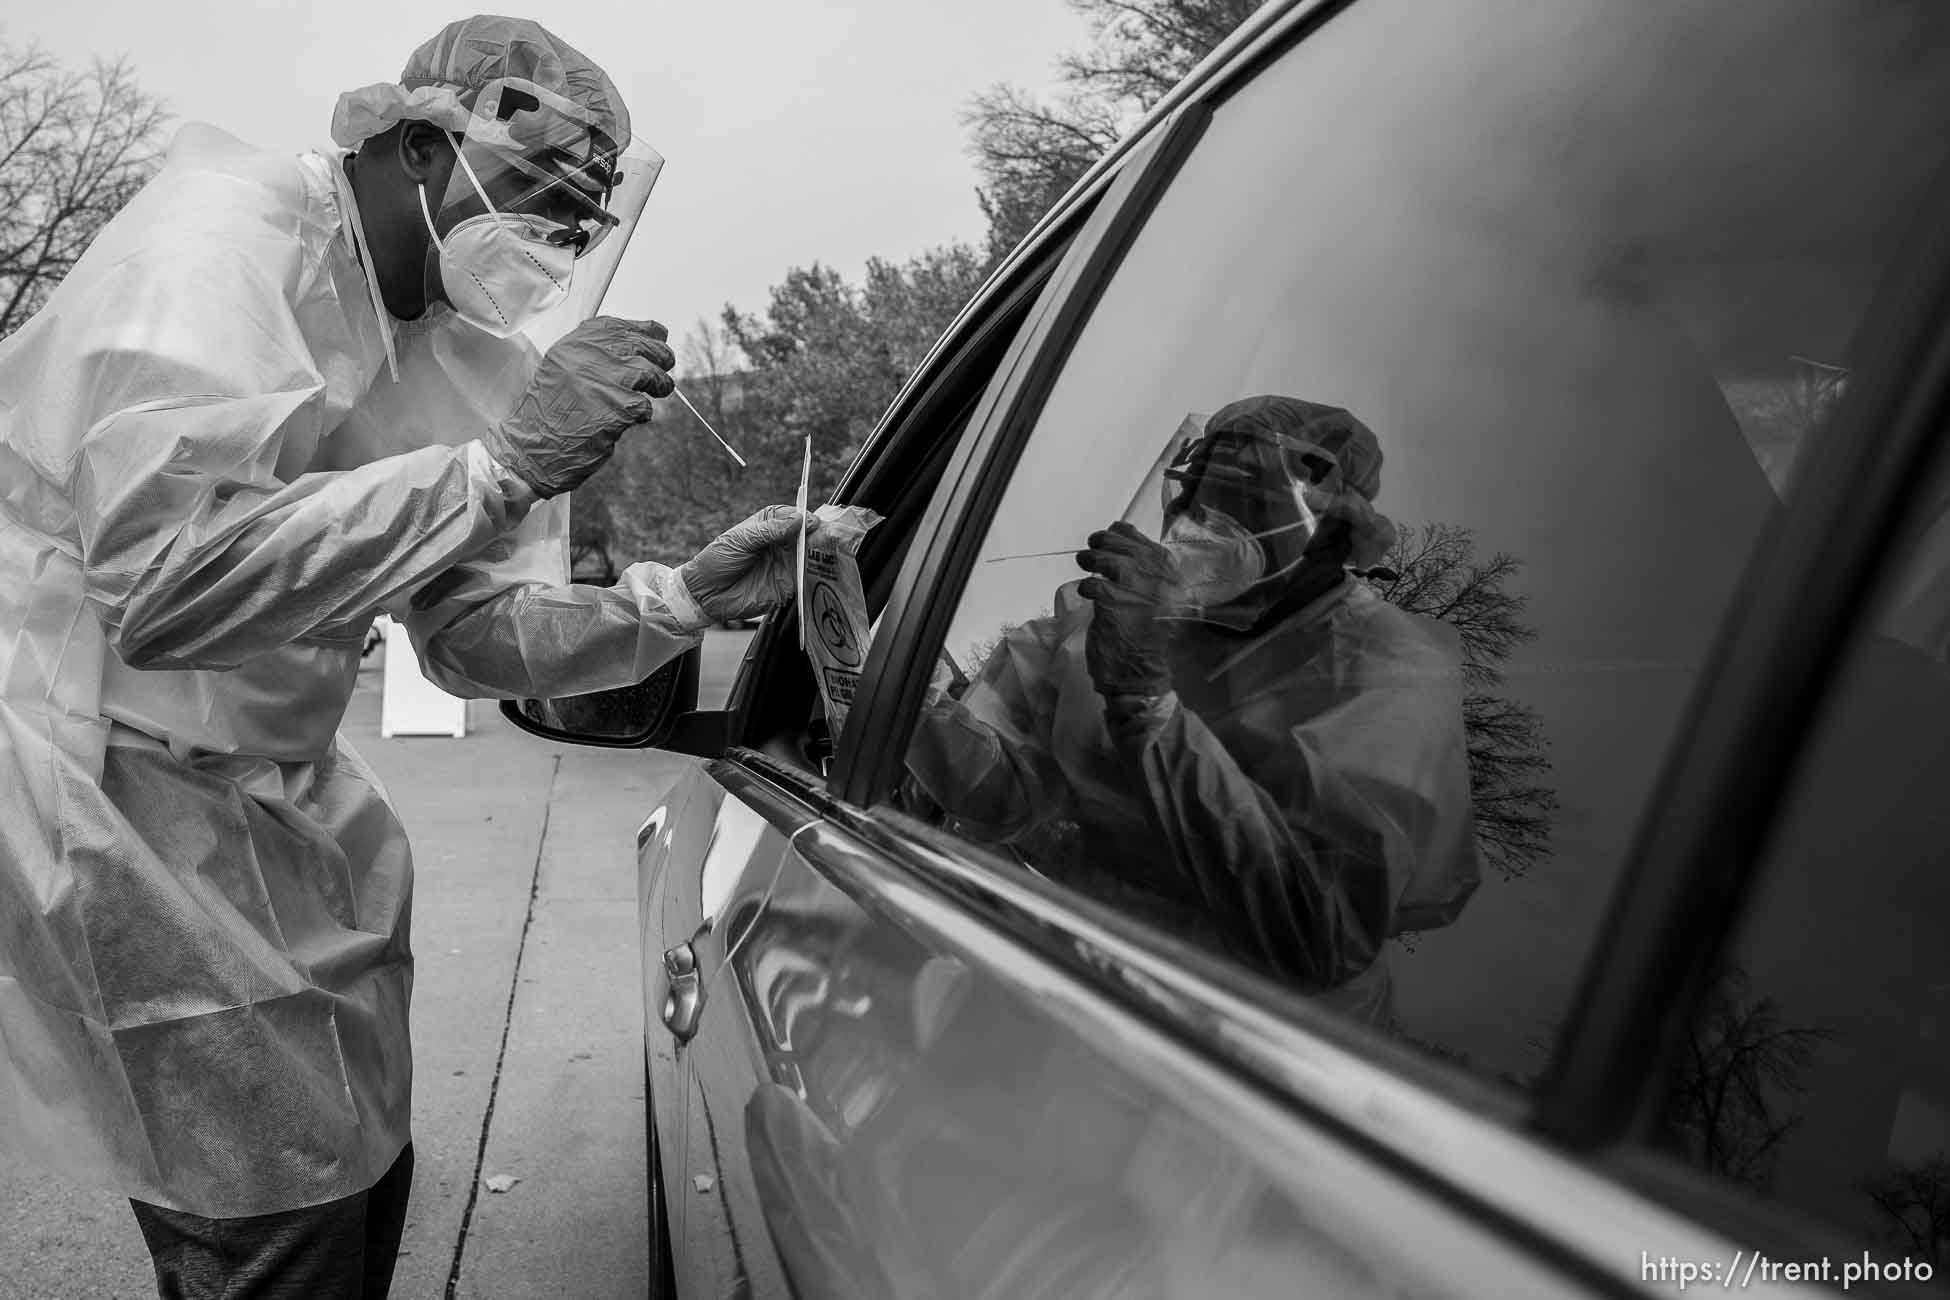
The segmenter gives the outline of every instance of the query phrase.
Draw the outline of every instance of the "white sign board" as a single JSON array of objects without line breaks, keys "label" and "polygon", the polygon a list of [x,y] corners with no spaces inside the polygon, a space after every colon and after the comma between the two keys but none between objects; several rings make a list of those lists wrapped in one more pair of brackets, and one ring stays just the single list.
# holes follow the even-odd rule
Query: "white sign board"
[{"label": "white sign board", "polygon": [[381,736],[386,738],[409,735],[439,735],[460,738],[466,735],[466,701],[444,692],[422,673],[404,626],[389,618],[381,618],[384,638],[381,715]]}]

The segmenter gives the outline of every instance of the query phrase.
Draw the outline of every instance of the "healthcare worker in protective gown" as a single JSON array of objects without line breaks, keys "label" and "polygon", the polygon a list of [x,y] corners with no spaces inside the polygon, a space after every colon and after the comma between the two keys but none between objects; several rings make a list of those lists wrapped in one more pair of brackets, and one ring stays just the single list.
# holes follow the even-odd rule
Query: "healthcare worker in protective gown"
[{"label": "healthcare worker in protective gown", "polygon": [[39,314],[0,346],[0,907],[0,1163],[28,1159],[123,1189],[134,1201],[166,1295],[383,1296],[392,1270],[410,1177],[408,1016],[412,874],[407,839],[370,770],[335,733],[355,684],[364,633],[382,608],[406,623],[428,675],[464,696],[562,695],[632,684],[691,646],[713,619],[761,614],[790,592],[796,510],[765,510],[677,569],[641,562],[610,589],[568,585],[563,496],[648,420],[674,363],[661,326],[597,317],[540,355],[516,331],[563,297],[578,258],[612,232],[609,196],[631,135],[625,108],[605,73],[535,23],[481,17],[452,25],[413,55],[401,79],[344,95],[332,125],[340,153],[271,157],[207,127],[182,130],[158,176],[106,228]]},{"label": "healthcare worker in protective gown", "polygon": [[1280,396],[1240,400],[1218,411],[1165,469],[1162,542],[1122,520],[1091,536],[1077,561],[1093,575],[1057,590],[1053,614],[1008,631],[963,690],[933,689],[908,757],[911,774],[965,833],[1015,843],[1033,866],[1378,1024],[1390,1015],[1383,942],[1394,933],[1449,923],[1478,883],[1464,727],[1461,643],[1452,627],[1390,606],[1353,572],[1379,563],[1395,531],[1373,507],[1383,459],[1375,435],[1346,411]]}]

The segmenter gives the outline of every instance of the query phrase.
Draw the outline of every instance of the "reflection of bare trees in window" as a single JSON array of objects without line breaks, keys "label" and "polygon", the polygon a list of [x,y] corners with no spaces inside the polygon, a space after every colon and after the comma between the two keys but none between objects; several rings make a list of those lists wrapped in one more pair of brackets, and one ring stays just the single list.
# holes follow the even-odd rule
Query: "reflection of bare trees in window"
[{"label": "reflection of bare trees in window", "polygon": [[1799,356],[1790,358],[1784,368],[1769,374],[1723,379],[1724,397],[1743,434],[1777,494],[1785,495],[1795,462],[1809,435],[1827,422],[1847,391],[1849,372],[1842,367]]},{"label": "reflection of bare trees in window", "polygon": [[1503,551],[1478,560],[1471,530],[1443,523],[1426,523],[1417,531],[1405,531],[1371,581],[1382,596],[1402,609],[1452,624],[1461,635],[1467,689],[1464,708],[1477,842],[1485,860],[1508,878],[1518,877],[1547,855],[1556,795],[1542,780],[1549,767],[1541,719],[1534,710],[1493,691],[1503,681],[1500,665],[1519,646],[1535,638],[1536,630],[1521,620],[1526,600],[1507,589],[1523,562]]},{"label": "reflection of bare trees in window", "polygon": [[1927,1260],[1939,1273],[1950,1261],[1950,1159],[1939,1156],[1923,1162],[1900,1166],[1863,1180],[1860,1187],[1882,1221],[1886,1243],[1915,1260]]},{"label": "reflection of bare trees in window", "polygon": [[1664,1113],[1665,1138],[1704,1170],[1764,1192],[1769,1186],[1778,1149],[1800,1126],[1800,1116],[1782,1113],[1783,1102],[1805,1091],[1800,1076],[1811,1064],[1818,1046],[1835,1036],[1828,1030],[1784,1024],[1777,1004],[1771,998],[1750,996],[1744,970],[1728,965],[1715,976],[1701,1002],[1676,1065]]}]

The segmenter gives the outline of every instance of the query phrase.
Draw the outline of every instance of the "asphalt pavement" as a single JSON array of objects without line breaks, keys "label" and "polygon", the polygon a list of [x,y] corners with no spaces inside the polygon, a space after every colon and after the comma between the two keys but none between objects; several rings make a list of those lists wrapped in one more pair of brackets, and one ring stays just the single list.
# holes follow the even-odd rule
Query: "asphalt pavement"
[{"label": "asphalt pavement", "polygon": [[[647,1287],[647,1223],[640,961],[636,916],[634,831],[690,760],[650,752],[597,749],[540,741],[514,729],[491,702],[470,702],[465,738],[379,738],[380,658],[372,656],[342,729],[384,780],[415,846],[415,1186],[393,1295],[398,1300],[642,1297]],[[0,1300],[139,1300],[156,1295],[148,1260],[125,1200],[109,1192],[77,1190],[32,1170],[0,1169]],[[718,702],[750,634],[713,632],[702,665],[704,703]]]}]

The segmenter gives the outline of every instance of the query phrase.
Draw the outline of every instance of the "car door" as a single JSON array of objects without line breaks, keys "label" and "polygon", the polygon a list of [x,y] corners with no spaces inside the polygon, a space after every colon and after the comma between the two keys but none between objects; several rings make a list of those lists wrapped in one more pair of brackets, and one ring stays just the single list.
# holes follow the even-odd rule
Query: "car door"
[{"label": "car door", "polygon": [[[1873,446],[1802,460],[1863,374],[1896,366],[1922,323],[1863,345],[1880,279],[1939,274],[1898,249],[1940,153],[1942,28],[1813,3],[1763,17],[1716,6],[1510,6],[1493,14],[1407,0],[1299,7],[1161,125],[1110,186],[983,389],[899,568],[830,777],[806,741],[809,694],[779,627],[751,664],[738,745],[688,793],[713,807],[727,852],[707,949],[693,953],[704,994],[695,1034],[670,1052],[684,1073],[681,1157],[665,1156],[685,1274],[701,1294],[902,1295],[1660,1294],[1662,1261],[1728,1261],[1747,1248],[1738,1227],[1608,1160],[1622,1101],[1659,1088],[1662,1055],[1647,1030],[1691,1005],[1700,990],[1672,956],[1674,914],[1726,915],[1727,891],[1664,834],[1748,852],[1766,824],[1754,802],[1682,815],[1678,779],[1711,740],[1692,725],[1739,692],[1713,647],[1804,634],[1789,608],[1759,616],[1740,596],[1745,575],[1791,571],[1798,516],[1777,495],[1806,468],[1858,474]],[[1224,918],[1141,895],[1078,853],[1127,784],[1001,831],[956,788],[914,785],[929,712],[1000,692],[1012,635],[1060,617],[1073,554],[1109,519],[1156,521],[1157,468],[1186,419],[1254,393],[1295,393],[1370,421],[1387,456],[1376,505],[1394,514],[1400,543],[1359,581],[1404,612],[1441,623],[1470,610],[1492,630],[1460,668],[1479,887],[1447,924],[1387,937],[1391,1013],[1351,1010],[1340,979],[1281,966],[1279,943],[1244,943]],[[1208,691],[1219,745],[1161,775],[1231,773],[1179,800],[1161,841],[1247,818],[1277,760],[1227,740]],[[1771,93],[1781,59],[1812,57],[1822,98]],[[1655,906],[1655,952],[1610,937]],[[681,942],[707,920],[681,905],[659,940]],[[1824,539],[1861,568],[1872,536]],[[1749,719],[1782,702],[1741,697]],[[1402,736],[1376,724],[1344,741]]]}]

